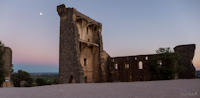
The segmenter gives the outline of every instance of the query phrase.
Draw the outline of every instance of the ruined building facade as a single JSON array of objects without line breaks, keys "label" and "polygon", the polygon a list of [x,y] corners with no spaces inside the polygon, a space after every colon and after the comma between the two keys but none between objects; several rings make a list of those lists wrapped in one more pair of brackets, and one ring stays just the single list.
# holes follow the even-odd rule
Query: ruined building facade
[{"label": "ruined building facade", "polygon": [[196,78],[195,77],[196,70],[192,62],[194,57],[196,47],[195,44],[191,44],[189,45],[180,45],[175,47],[174,49],[175,53],[179,54],[180,58],[180,60],[178,60],[178,64],[181,65],[183,65],[185,68],[185,70],[179,74],[179,78],[186,79]]},{"label": "ruined building facade", "polygon": [[2,58],[1,58],[3,62],[3,65],[0,65],[1,66],[3,66],[4,70],[5,82],[3,82],[2,87],[12,87],[13,86],[11,80],[12,65],[12,52],[11,48],[7,47],[0,46],[1,51],[3,54],[2,53]]},{"label": "ruined building facade", "polygon": [[104,77],[105,73],[103,69],[101,67],[103,59],[102,57],[103,55],[102,34],[101,36],[102,24],[92,19],[77,11],[76,9],[72,8],[66,8],[65,5],[61,5],[56,8],[60,17],[60,45],[59,66],[59,79],[61,83],[68,83],[75,82],[79,83],[86,82],[99,82],[103,80],[105,80]]},{"label": "ruined building facade", "polygon": [[[60,83],[89,83],[96,82],[119,81],[130,81],[145,80],[149,80],[148,71],[146,70],[138,69],[137,64],[142,62],[144,64],[143,69],[145,69],[147,65],[145,65],[146,58],[147,56],[149,61],[153,55],[138,56],[124,57],[111,57],[103,50],[102,35],[101,33],[102,29],[102,24],[92,19],[73,8],[66,8],[65,5],[58,5],[57,8],[58,15],[60,16],[60,42],[59,47],[60,45],[59,56],[59,79]],[[191,54],[183,54],[186,58],[186,60],[188,55],[191,56],[190,57],[187,63],[193,66],[191,60],[193,58]],[[178,47],[174,50],[176,50],[180,53],[182,53],[184,49],[189,47],[182,48]],[[192,67],[189,68],[193,71]],[[184,63],[183,61],[179,63]]]},{"label": "ruined building facade", "polygon": [[[172,65],[166,64],[168,62],[163,62],[165,61],[160,58],[163,54],[151,54],[149,55],[142,55],[130,56],[116,57],[112,57],[109,65],[109,69],[110,75],[108,80],[112,82],[117,81],[123,82],[136,81],[149,81],[153,79],[151,78],[158,78],[158,76],[152,76],[150,67],[149,62],[156,60],[158,64],[162,67],[169,67]],[[171,55],[175,55],[179,56],[179,58],[176,63],[179,67],[180,65],[184,67],[183,71],[181,73],[177,74],[176,78],[183,79],[188,79],[195,78],[195,71],[196,73],[194,66],[192,62],[194,56],[195,48],[195,44],[191,44],[187,45],[180,45],[175,47],[174,49],[174,53],[171,53]],[[173,68],[173,63],[172,66]]]}]

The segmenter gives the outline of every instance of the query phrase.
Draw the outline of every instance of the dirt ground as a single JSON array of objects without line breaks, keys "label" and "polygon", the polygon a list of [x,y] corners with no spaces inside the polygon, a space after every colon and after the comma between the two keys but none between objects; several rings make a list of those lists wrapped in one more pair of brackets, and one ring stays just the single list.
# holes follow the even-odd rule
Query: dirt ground
[{"label": "dirt ground", "polygon": [[58,85],[46,86],[27,88],[0,88],[0,98],[200,98],[200,79],[192,79],[190,80],[176,80],[162,81],[132,82],[109,83],[99,83],[79,84],[64,84]]}]

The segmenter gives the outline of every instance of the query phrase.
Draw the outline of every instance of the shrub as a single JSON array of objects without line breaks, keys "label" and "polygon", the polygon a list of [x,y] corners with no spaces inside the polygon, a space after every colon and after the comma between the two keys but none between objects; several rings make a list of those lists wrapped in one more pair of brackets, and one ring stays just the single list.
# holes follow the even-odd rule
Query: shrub
[{"label": "shrub", "polygon": [[[22,87],[20,86],[31,87],[32,86],[32,82],[33,82],[31,77],[29,73],[21,70],[17,70],[19,71],[17,73],[13,73],[11,77],[11,81],[12,80],[15,87]],[[24,82],[23,85],[20,83]]]}]

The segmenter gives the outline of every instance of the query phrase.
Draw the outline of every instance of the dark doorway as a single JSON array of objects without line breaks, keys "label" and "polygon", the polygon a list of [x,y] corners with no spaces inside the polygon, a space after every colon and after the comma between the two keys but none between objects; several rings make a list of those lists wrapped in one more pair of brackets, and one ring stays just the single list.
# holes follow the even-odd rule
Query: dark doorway
[{"label": "dark doorway", "polygon": [[87,83],[87,75],[85,78],[85,83]]},{"label": "dark doorway", "polygon": [[69,79],[69,82],[67,83],[72,83],[73,81],[73,76],[71,75]]}]

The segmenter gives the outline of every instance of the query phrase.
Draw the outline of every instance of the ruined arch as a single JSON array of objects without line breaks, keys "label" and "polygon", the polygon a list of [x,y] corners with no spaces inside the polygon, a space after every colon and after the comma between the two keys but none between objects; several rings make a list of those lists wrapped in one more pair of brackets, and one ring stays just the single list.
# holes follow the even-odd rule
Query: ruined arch
[{"label": "ruined arch", "polygon": [[144,62],[140,61],[138,63],[138,69],[143,69],[143,63]]}]

